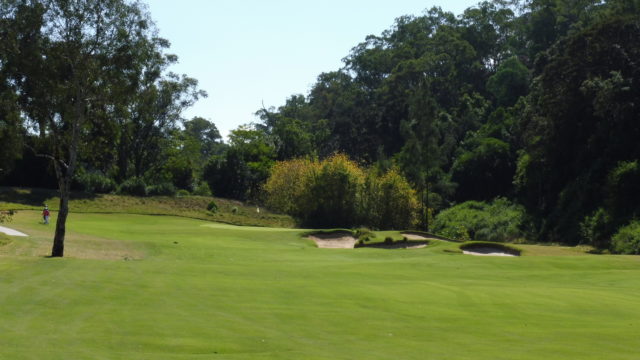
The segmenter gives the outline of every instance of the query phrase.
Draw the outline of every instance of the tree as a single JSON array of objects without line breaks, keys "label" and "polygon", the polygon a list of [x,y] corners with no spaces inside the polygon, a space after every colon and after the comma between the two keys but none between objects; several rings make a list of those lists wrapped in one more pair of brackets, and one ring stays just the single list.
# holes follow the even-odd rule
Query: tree
[{"label": "tree", "polygon": [[198,142],[200,146],[200,152],[203,159],[206,159],[221,152],[224,147],[222,143],[222,138],[219,131],[214,123],[201,117],[195,117],[190,120],[184,122],[184,134],[185,134]]},{"label": "tree", "polygon": [[78,158],[89,134],[98,124],[113,121],[113,111],[128,103],[128,97],[134,96],[140,79],[139,74],[152,57],[162,57],[161,49],[166,42],[155,38],[154,29],[148,15],[139,3],[122,0],[47,0],[35,1],[8,0],[1,3],[0,10],[2,21],[8,27],[2,33],[2,42],[12,47],[2,68],[10,73],[11,80],[20,95],[18,101],[23,119],[34,125],[39,132],[41,141],[37,150],[44,156],[50,159],[54,167],[60,194],[60,204],[52,251],[53,258],[63,256],[71,183],[78,165]]},{"label": "tree", "polygon": [[[640,68],[636,60],[640,55],[640,47],[637,40],[640,36],[640,23],[637,16],[611,16],[563,39],[539,59],[540,72],[534,80],[525,115],[522,120],[524,149],[521,153],[516,178],[523,203],[540,222],[537,227],[541,235],[552,241],[561,240],[574,243],[580,242],[579,222],[603,205],[603,190],[609,182],[608,194],[616,194],[615,186],[625,190],[635,177],[633,167],[629,167],[640,155],[637,140],[640,136],[637,120],[640,113],[636,104],[640,101],[640,90],[631,84],[640,82]],[[615,166],[626,164],[614,172]]]}]

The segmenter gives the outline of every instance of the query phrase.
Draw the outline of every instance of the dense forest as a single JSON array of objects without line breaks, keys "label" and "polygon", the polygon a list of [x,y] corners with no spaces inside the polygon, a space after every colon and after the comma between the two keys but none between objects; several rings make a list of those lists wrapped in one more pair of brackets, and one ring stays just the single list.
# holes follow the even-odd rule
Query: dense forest
[{"label": "dense forest", "polygon": [[[90,192],[117,192],[139,195],[172,195],[179,191],[268,204],[312,224],[327,226],[418,227],[455,237],[504,241],[523,238],[533,241],[584,244],[620,252],[640,253],[640,23],[640,0],[497,0],[480,2],[457,16],[434,7],[420,16],[399,16],[388,30],[356,44],[336,71],[320,74],[308,93],[291,95],[281,107],[257,109],[256,122],[234,129],[225,143],[213,123],[202,118],[181,119],[181,111],[206,93],[198,89],[197,80],[167,71],[177,56],[165,53],[169,42],[156,37],[148,14],[135,5],[118,30],[102,36],[100,28],[88,35],[108,37],[81,63],[64,55],[90,43],[70,40],[47,27],[46,12],[38,2],[16,1],[2,9],[0,31],[0,185],[68,188]],[[293,168],[312,174],[311,192],[288,204],[277,200],[286,197],[275,185],[303,181]],[[57,163],[73,154],[74,167],[67,184]],[[78,128],[63,118],[80,106],[83,122]],[[401,208],[374,206],[372,198]],[[332,193],[345,201],[328,201]],[[404,218],[385,221],[398,214],[407,214]],[[311,201],[320,205],[305,211]],[[346,192],[334,194],[343,185]]]}]

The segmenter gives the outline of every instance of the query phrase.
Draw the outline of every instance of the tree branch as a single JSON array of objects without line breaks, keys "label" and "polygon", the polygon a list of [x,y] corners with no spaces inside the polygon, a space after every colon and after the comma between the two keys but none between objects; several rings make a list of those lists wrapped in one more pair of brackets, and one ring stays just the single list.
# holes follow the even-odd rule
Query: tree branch
[{"label": "tree branch", "polygon": [[69,166],[62,160],[55,157],[53,155],[47,154],[38,153],[35,148],[27,144],[24,145],[33,152],[36,157],[46,158],[51,160],[61,165],[67,170]]}]

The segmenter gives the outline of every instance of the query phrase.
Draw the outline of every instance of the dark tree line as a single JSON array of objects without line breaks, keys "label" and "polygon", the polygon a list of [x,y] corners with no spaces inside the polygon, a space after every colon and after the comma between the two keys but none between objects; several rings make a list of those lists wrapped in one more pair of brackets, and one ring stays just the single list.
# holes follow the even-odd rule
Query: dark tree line
[{"label": "dark tree line", "polygon": [[[35,155],[56,145],[54,126],[73,127],[66,117],[81,108],[85,124],[78,129],[82,145],[77,147],[77,169],[69,186],[91,191],[130,191],[139,194],[171,194],[178,190],[263,202],[263,186],[277,161],[299,158],[323,159],[338,152],[383,172],[397,166],[416,191],[421,202],[421,226],[429,227],[429,214],[469,200],[489,202],[498,197],[525,207],[528,236],[538,241],[587,242],[604,248],[617,229],[640,217],[639,112],[640,0],[485,0],[457,16],[434,7],[421,16],[402,16],[381,35],[370,35],[344,58],[343,68],[319,75],[307,95],[292,95],[281,107],[258,109],[256,123],[238,127],[224,144],[214,124],[200,118],[182,122],[180,112],[203,94],[194,79],[166,72],[177,57],[163,53],[169,44],[155,36],[147,14],[136,3],[108,2],[130,7],[122,13],[122,26],[132,26],[124,32],[109,32],[114,47],[82,55],[99,71],[74,85],[73,67],[61,54],[84,42],[66,43],[61,36],[42,33],[48,20],[36,4],[83,4],[91,1],[11,1],[2,9],[2,48],[0,52],[0,138],[5,146],[0,154],[1,182],[14,185],[51,186],[40,174],[48,166],[51,175],[56,165]],[[57,89],[61,78],[85,93],[76,97],[73,86]],[[52,155],[69,157],[68,149]]]}]

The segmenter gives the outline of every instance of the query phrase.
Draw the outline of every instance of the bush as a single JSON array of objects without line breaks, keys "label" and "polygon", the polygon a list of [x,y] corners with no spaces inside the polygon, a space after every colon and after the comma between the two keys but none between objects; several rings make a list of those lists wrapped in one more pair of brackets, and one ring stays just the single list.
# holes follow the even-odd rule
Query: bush
[{"label": "bush", "polygon": [[121,184],[118,189],[118,194],[137,196],[145,196],[147,195],[145,182],[139,177],[133,177],[128,179]]},{"label": "bush", "polygon": [[154,185],[147,187],[147,194],[151,196],[174,196],[176,193],[176,189],[175,187],[172,183],[168,182],[164,182],[166,183],[162,183],[155,185]]},{"label": "bush", "polygon": [[607,230],[609,227],[610,217],[604,209],[600,208],[590,216],[586,216],[580,224],[580,233],[584,242],[597,248],[604,249],[609,247],[609,238],[611,233]]},{"label": "bush", "polygon": [[179,197],[185,197],[190,196],[189,190],[181,189],[177,191],[176,196]]},{"label": "bush", "polygon": [[214,200],[210,201],[208,205],[207,206],[207,210],[214,213],[217,212],[218,208],[218,207]]},{"label": "bush", "polygon": [[15,211],[13,210],[10,210],[6,211],[0,211],[0,223],[2,223],[11,222],[12,218],[12,217],[15,213]]},{"label": "bush", "polygon": [[267,206],[274,210],[294,216],[303,217],[304,209],[308,208],[304,201],[309,196],[304,193],[308,190],[313,174],[317,172],[320,163],[305,159],[292,159],[292,160],[277,162],[272,169],[271,174],[263,188],[267,194]]},{"label": "bush", "polygon": [[410,228],[414,222],[418,204],[415,192],[396,167],[383,174],[370,170],[366,176],[364,169],[344,155],[336,154],[322,161],[314,161],[306,159],[298,159],[279,162],[274,166],[270,177],[264,187],[267,197],[267,203],[272,209],[280,211],[297,218],[305,225],[315,227],[349,227],[360,224],[381,229],[401,229]]},{"label": "bush", "polygon": [[625,223],[635,216],[640,215],[640,162],[637,160],[629,162],[621,162],[612,170],[607,179],[607,183],[605,189],[607,207],[615,218],[624,218]]},{"label": "bush", "polygon": [[198,182],[194,187],[194,189],[192,193],[193,195],[202,196],[210,196],[213,194],[212,193],[209,186],[206,182]]},{"label": "bush", "polygon": [[385,237],[384,244],[393,244],[394,241],[392,237]]},{"label": "bush", "polygon": [[411,187],[406,179],[402,176],[397,168],[392,168],[387,172],[378,178],[376,171],[370,170],[364,182],[364,192],[360,199],[362,204],[361,209],[361,221],[379,229],[404,229],[411,228],[415,223],[417,212],[419,206],[415,192]]},{"label": "bush", "polygon": [[619,229],[617,233],[612,237],[612,243],[613,251],[617,253],[623,254],[627,254],[640,255],[640,221],[636,220],[630,223],[630,224]]},{"label": "bush", "polygon": [[107,176],[106,176],[100,172],[85,172],[78,175],[76,179],[80,186],[83,191],[91,193],[111,193],[115,191],[117,187],[117,185],[115,181]]},{"label": "bush", "polygon": [[239,210],[238,209],[238,208],[234,206],[231,210],[231,211],[233,214],[237,214]]},{"label": "bush", "polygon": [[436,216],[433,226],[433,231],[438,234],[458,240],[477,240],[499,242],[513,241],[523,236],[522,228],[524,216],[524,210],[519,206],[513,204],[502,198],[496,198],[491,204],[475,201],[469,201],[455,206],[443,211]]}]

